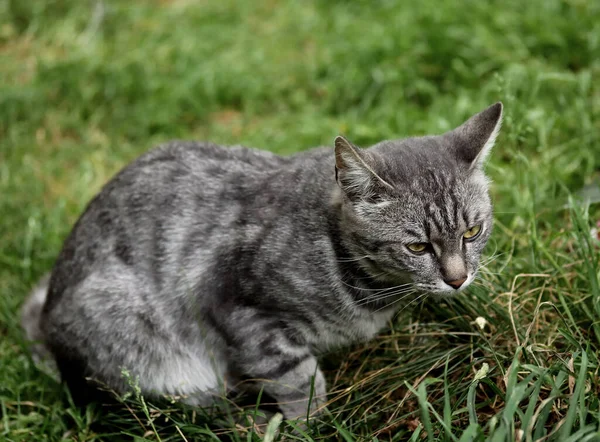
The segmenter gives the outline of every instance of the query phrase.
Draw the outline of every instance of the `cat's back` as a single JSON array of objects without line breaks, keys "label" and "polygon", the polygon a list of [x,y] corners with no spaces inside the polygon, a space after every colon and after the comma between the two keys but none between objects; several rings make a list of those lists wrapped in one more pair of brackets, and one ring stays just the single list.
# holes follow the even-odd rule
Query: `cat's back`
[{"label": "cat's back", "polygon": [[[113,180],[118,182],[125,181],[124,178],[136,177],[148,173],[160,173],[164,171],[173,173],[177,171],[184,175],[188,174],[210,178],[212,174],[217,178],[226,178],[229,173],[243,172],[249,175],[269,171],[280,167],[291,160],[288,158],[276,155],[271,152],[242,146],[223,146],[211,143],[175,140],[156,147],[143,154],[124,168]],[[158,183],[157,179],[152,182]]]},{"label": "cat's back", "polygon": [[86,213],[99,220],[107,218],[101,212],[110,211],[123,228],[136,229],[140,235],[167,229],[172,240],[176,230],[187,230],[192,224],[196,227],[214,223],[219,216],[226,217],[234,212],[236,204],[242,204],[263,187],[263,183],[267,182],[289,163],[294,161],[294,157],[282,157],[267,151],[240,146],[222,146],[214,144],[184,141],[172,141],[147,152],[129,164],[110,181],[90,204]]},{"label": "cat's back", "polygon": [[56,262],[51,279],[49,307],[60,298],[65,290],[78,284],[100,265],[109,262],[149,274],[160,275],[162,264],[173,258],[178,249],[183,249],[191,234],[207,232],[218,223],[224,224],[234,211],[234,206],[255,188],[258,182],[291,160],[266,151],[237,146],[225,147],[210,143],[172,141],[148,151],[127,165],[107,183],[89,204],[71,231]]},{"label": "cat's back", "polygon": [[108,221],[109,213],[115,221],[122,221],[131,217],[131,221],[156,220],[161,217],[171,218],[179,212],[191,210],[205,211],[227,192],[230,199],[235,196],[227,189],[232,189],[240,194],[255,187],[256,182],[262,180],[291,161],[291,158],[282,157],[266,151],[239,146],[221,146],[216,144],[185,141],[173,141],[157,147],[143,154],[126,166],[106,184],[95,198],[91,201],[81,219],[96,218],[98,222]]}]

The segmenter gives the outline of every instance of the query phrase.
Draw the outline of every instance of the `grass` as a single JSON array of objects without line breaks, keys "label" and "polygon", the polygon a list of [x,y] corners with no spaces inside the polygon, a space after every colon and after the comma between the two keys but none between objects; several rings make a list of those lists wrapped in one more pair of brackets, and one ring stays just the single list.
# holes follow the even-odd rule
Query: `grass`
[{"label": "grass", "polygon": [[[169,404],[151,404],[135,393],[117,408],[102,412],[93,405],[83,411],[70,405],[63,387],[33,367],[18,322],[18,309],[33,283],[50,269],[63,240],[86,203],[121,166],[155,144],[173,138],[208,139],[218,143],[256,146],[286,154],[328,143],[341,132],[363,147],[385,138],[443,132],[489,104],[502,99],[506,110],[505,124],[488,167],[496,209],[496,225],[481,280],[455,302],[430,303],[402,313],[377,340],[324,357],[331,413],[308,428],[303,439],[357,441],[600,441],[600,323],[600,243],[589,233],[600,218],[600,3],[577,0],[421,2],[367,1],[156,1],[0,0],[0,438],[8,441],[79,440],[261,440],[252,428],[234,427],[227,415],[211,419],[200,411]],[[584,203],[577,197],[584,186],[593,200]],[[265,440],[277,438],[274,421]]]}]

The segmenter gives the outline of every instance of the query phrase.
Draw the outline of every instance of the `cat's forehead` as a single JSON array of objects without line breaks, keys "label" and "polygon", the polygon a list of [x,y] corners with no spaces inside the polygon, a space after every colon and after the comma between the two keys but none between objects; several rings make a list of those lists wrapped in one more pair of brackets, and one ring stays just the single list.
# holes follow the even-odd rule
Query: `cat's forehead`
[{"label": "cat's forehead", "polygon": [[436,200],[443,199],[449,195],[459,197],[466,192],[478,192],[487,190],[487,184],[482,174],[477,170],[471,170],[463,163],[458,161],[453,154],[447,138],[440,136],[430,136],[383,142],[373,147],[373,151],[376,155],[376,172],[387,182],[398,190],[399,196],[414,197],[421,201],[425,198],[429,200]]},{"label": "cat's forehead", "polygon": [[377,156],[378,170],[392,181],[410,183],[418,180],[422,185],[435,185],[441,182],[448,182],[461,175],[464,166],[458,163],[452,153],[448,140],[440,136],[430,136],[424,137],[412,138],[382,142],[372,148],[373,153]]},{"label": "cat's forehead", "polygon": [[419,237],[443,236],[454,236],[457,231],[463,231],[472,224],[491,216],[491,203],[489,199],[487,182],[482,172],[477,169],[470,169],[453,156],[450,141],[442,137],[432,136],[392,141],[386,141],[372,147],[374,170],[389,186],[382,187],[385,211],[389,226],[401,226],[405,229],[414,231]]},{"label": "cat's forehead", "polygon": [[458,211],[468,210],[469,204],[472,199],[466,193],[466,188],[465,183],[457,179],[449,179],[445,180],[438,177],[437,181],[433,182],[427,179],[416,180],[408,185],[404,184],[398,184],[394,192],[390,194],[391,199],[394,203],[397,212],[401,213],[403,217],[415,220],[419,220],[432,215],[437,212],[451,212],[455,218]]},{"label": "cat's forehead", "polygon": [[399,224],[405,226],[412,226],[412,229],[428,237],[436,236],[442,238],[446,236],[455,236],[455,232],[461,232],[475,223],[481,222],[491,216],[491,205],[485,180],[478,176],[457,175],[449,170],[440,171],[433,169],[426,169],[419,175],[414,177],[412,181],[394,182],[395,191],[390,194],[392,219]]}]

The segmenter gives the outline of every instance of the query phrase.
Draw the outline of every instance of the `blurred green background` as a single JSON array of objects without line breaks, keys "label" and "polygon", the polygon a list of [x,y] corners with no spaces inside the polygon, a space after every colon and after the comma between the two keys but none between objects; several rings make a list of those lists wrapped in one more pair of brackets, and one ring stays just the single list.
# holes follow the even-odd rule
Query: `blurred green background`
[{"label": "blurred green background", "polygon": [[[334,416],[306,437],[327,440],[417,440],[425,436],[430,440],[509,440],[521,431],[528,441],[548,434],[558,440],[599,440],[598,353],[600,346],[600,295],[598,287],[598,245],[589,234],[600,214],[596,204],[568,206],[569,197],[585,186],[597,201],[600,173],[600,2],[579,0],[493,1],[231,1],[156,0],[152,1],[0,0],[0,337],[0,436],[10,440],[94,440],[109,437],[89,426],[96,414],[63,405],[61,387],[32,367],[18,324],[18,308],[35,280],[49,270],[66,234],[87,202],[121,166],[156,144],[174,138],[208,140],[223,144],[242,144],[288,154],[317,145],[329,145],[340,132],[364,147],[383,139],[444,132],[495,101],[505,102],[505,123],[488,167],[496,209],[496,230],[489,246],[484,279],[457,303],[433,305],[418,314],[405,312],[382,337],[367,346],[336,356],[329,363],[328,380],[332,388]],[[126,433],[151,440],[183,440],[171,423],[149,433],[132,418],[116,422],[109,416],[111,440]],[[182,413],[178,428],[191,439],[215,436],[211,429],[205,434]],[[486,362],[491,374],[477,387],[473,375]],[[472,325],[478,315],[490,323],[483,331]],[[418,334],[435,339],[427,344],[414,344]],[[245,441],[259,436],[241,431]]]}]

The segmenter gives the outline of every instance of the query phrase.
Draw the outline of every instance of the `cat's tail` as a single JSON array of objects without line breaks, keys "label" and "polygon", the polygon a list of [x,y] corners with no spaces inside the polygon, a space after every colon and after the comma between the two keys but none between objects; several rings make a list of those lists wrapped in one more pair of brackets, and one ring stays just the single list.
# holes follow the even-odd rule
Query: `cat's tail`
[{"label": "cat's tail", "polygon": [[50,277],[49,275],[45,275],[33,289],[23,305],[21,312],[21,324],[29,341],[33,341],[44,342],[44,337],[40,325],[41,313],[46,300]]},{"label": "cat's tail", "polygon": [[38,367],[53,377],[57,378],[57,369],[54,360],[50,351],[44,342],[45,337],[41,327],[41,315],[47,297],[50,275],[48,274],[43,277],[33,289],[23,305],[21,311],[21,324],[25,332],[26,338],[30,343],[29,347],[34,361]]}]

